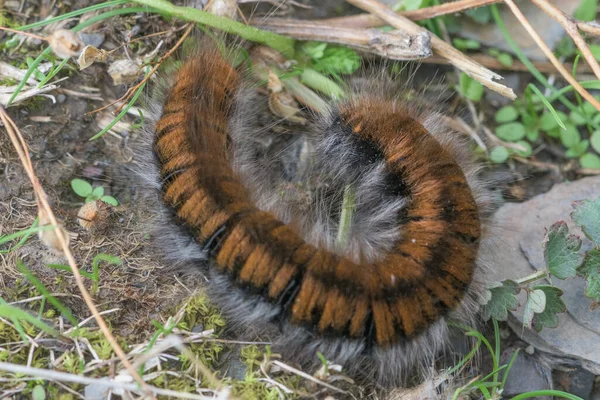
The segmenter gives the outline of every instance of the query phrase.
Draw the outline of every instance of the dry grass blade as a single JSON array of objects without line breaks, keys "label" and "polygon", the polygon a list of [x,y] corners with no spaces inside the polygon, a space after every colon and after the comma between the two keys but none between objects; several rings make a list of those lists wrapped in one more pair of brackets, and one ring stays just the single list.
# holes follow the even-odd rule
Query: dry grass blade
[{"label": "dry grass blade", "polygon": [[578,93],[600,111],[600,104],[587,90],[583,88],[564,66],[561,63],[556,57],[552,51],[544,42],[520,10],[512,0],[505,0],[505,2],[509,7],[515,16],[540,48],[567,82],[573,86]]},{"label": "dry grass blade", "polygon": [[585,41],[579,33],[577,23],[571,17],[567,16],[564,12],[548,2],[547,0],[532,0],[534,3],[561,25],[573,40],[592,69],[597,78],[600,79],[600,66],[591,52]]},{"label": "dry grass blade", "polygon": [[[413,21],[417,21],[455,13],[500,2],[503,0],[460,0],[451,2],[429,7],[416,10],[401,12],[399,14]],[[329,26],[334,26],[358,28],[369,28],[382,26],[387,23],[375,15],[367,14],[360,15],[334,18],[321,20]]]},{"label": "dry grass blade", "polygon": [[51,225],[56,227],[54,231],[59,245],[66,258],[75,278],[76,283],[86,304],[111,347],[131,375],[144,389],[147,393],[151,395],[149,387],[142,379],[134,368],[110,331],[95,305],[83,282],[82,278],[72,253],[68,244],[68,237],[65,232],[61,227],[51,208],[48,203],[47,196],[38,179],[35,173],[29,156],[28,147],[19,129],[6,112],[5,108],[0,105],[0,118],[6,130],[32,185],[37,201],[39,214],[45,216]]},{"label": "dry grass blade", "polygon": [[[508,98],[515,100],[516,96],[512,89],[493,80],[503,78],[501,76],[475,62],[447,43],[438,37],[432,34],[431,37],[431,43],[432,49],[440,55],[449,60],[451,64],[482,84],[490,89],[495,91]],[[345,0],[349,3],[376,15],[391,25],[398,29],[406,31],[410,34],[417,34],[428,31],[406,18],[397,14],[389,8],[375,0]]]}]

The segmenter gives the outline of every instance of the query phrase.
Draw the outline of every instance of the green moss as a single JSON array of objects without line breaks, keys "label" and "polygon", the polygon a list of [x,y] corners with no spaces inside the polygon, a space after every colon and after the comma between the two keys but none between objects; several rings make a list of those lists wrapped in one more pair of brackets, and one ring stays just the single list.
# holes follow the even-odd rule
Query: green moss
[{"label": "green moss", "polygon": [[205,294],[201,294],[190,299],[186,307],[184,315],[178,327],[182,329],[191,330],[194,328],[201,326],[203,330],[214,329],[216,336],[222,331],[226,323],[219,310],[211,304],[209,300]]}]

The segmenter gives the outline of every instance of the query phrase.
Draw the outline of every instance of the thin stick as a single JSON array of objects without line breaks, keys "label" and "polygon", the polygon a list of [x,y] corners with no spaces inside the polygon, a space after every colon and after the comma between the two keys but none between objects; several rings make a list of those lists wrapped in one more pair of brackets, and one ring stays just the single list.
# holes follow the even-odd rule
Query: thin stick
[{"label": "thin stick", "polygon": [[532,0],[536,5],[561,25],[573,40],[582,53],[584,57],[592,69],[597,78],[600,79],[600,66],[592,54],[584,39],[583,39],[578,30],[577,23],[571,17],[567,16],[564,12],[553,5],[547,2],[547,0]]},{"label": "thin stick", "polygon": [[[417,21],[455,13],[500,2],[503,0],[459,0],[452,2],[446,3],[417,10],[401,12],[399,14],[413,21]],[[336,26],[358,28],[370,28],[382,26],[387,23],[373,14],[362,14],[361,15],[324,19],[320,21],[329,26]]]},{"label": "thin stick", "polygon": [[64,254],[73,273],[77,285],[88,308],[94,317],[98,325],[115,353],[119,358],[124,366],[135,380],[139,383],[146,392],[150,393],[148,384],[144,382],[137,372],[132,366],[127,357],[108,328],[104,320],[98,311],[82,280],[79,270],[68,244],[68,238],[66,234],[59,224],[57,219],[48,203],[47,196],[35,174],[27,148],[27,145],[20,130],[6,112],[4,107],[0,106],[0,119],[8,133],[12,143],[16,150],[31,183],[38,202],[39,214],[45,214],[51,225],[55,226],[54,232],[56,235],[59,245]]},{"label": "thin stick", "polygon": [[[501,76],[475,62],[447,43],[435,35],[431,34],[431,43],[432,49],[442,56],[446,58],[456,67],[485,86],[511,99],[515,99],[516,96],[512,89],[494,81],[494,79],[502,79]],[[376,0],[345,0],[349,3],[376,15],[398,29],[404,30],[411,34],[417,34],[428,31],[406,18],[397,14],[393,11]]]},{"label": "thin stick", "polygon": [[584,32],[592,34],[598,36],[600,36],[600,26],[595,22],[586,22],[578,21],[577,24],[578,29]]},{"label": "thin stick", "polygon": [[8,31],[11,32],[30,37],[44,41],[46,41],[48,40],[44,37],[27,32],[25,32],[9,28],[0,26],[0,30]]},{"label": "thin stick", "polygon": [[[28,367],[12,363],[0,362],[0,370],[16,374],[22,374],[53,381],[71,382],[86,385],[94,384],[109,387],[115,389],[119,389],[134,392],[139,392],[139,389],[135,383],[127,383],[116,380],[101,378],[92,378],[63,372],[32,367]],[[156,395],[168,396],[172,398],[176,398],[198,400],[206,400],[215,399],[215,396],[206,396],[190,393],[158,388],[150,385],[146,385],[151,392]]]},{"label": "thin stick", "polygon": [[600,104],[587,90],[583,88],[571,74],[569,71],[567,71],[554,54],[537,33],[520,10],[512,0],[504,0],[515,16],[540,48],[567,82],[573,86],[577,92],[600,111]]}]

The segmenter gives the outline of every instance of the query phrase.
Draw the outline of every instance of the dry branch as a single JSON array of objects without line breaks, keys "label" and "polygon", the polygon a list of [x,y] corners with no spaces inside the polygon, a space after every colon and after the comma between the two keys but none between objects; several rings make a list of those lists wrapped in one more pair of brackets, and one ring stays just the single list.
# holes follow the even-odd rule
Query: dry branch
[{"label": "dry branch", "polygon": [[[459,0],[452,2],[446,3],[439,5],[411,11],[397,13],[413,21],[417,21],[455,13],[500,2],[503,0]],[[351,28],[360,28],[364,29],[382,26],[387,23],[380,18],[371,14],[361,14],[353,16],[333,18],[321,20],[322,23],[328,26],[335,26]]]},{"label": "dry branch", "polygon": [[352,29],[340,27],[328,27],[317,22],[288,19],[273,18],[261,23],[261,29],[272,31],[276,33],[292,37],[299,40],[312,40],[347,45],[362,51],[397,60],[415,60],[431,56],[430,37],[426,32],[414,35],[401,31],[384,32],[376,29]]},{"label": "dry branch", "polygon": [[[515,99],[516,96],[512,89],[493,80],[503,78],[494,72],[478,64],[453,47],[436,36],[431,34],[431,45],[433,50],[443,57],[449,60],[450,63],[465,73],[485,86],[511,99]],[[416,34],[428,31],[411,21],[405,17],[399,15],[387,7],[375,0],[347,0],[347,2],[376,15],[391,25],[398,29],[404,30],[410,34]]]}]

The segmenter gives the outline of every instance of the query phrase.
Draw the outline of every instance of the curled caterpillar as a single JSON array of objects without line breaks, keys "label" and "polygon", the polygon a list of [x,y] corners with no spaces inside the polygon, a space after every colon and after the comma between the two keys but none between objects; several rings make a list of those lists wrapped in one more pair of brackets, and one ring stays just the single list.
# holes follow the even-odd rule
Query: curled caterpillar
[{"label": "curled caterpillar", "polygon": [[[151,155],[143,155],[152,165],[145,169],[160,198],[159,241],[169,259],[202,269],[208,277],[207,292],[232,323],[274,337],[275,350],[308,367],[318,361],[317,350],[331,361],[342,365],[350,374],[371,378],[387,386],[401,383],[418,368],[428,366],[448,342],[448,317],[470,322],[477,309],[475,303],[481,287],[479,253],[487,195],[469,158],[467,146],[442,124],[438,113],[423,111],[397,97],[385,95],[381,84],[350,82],[348,98],[330,103],[326,111],[309,115],[310,123],[292,132],[281,147],[265,139],[265,124],[259,120],[259,108],[264,102],[244,73],[237,70],[211,45],[204,41],[200,49],[181,66],[146,130]],[[355,204],[350,232],[343,247],[334,239],[339,229],[342,197],[351,186]],[[292,157],[292,163],[281,160]]]}]

